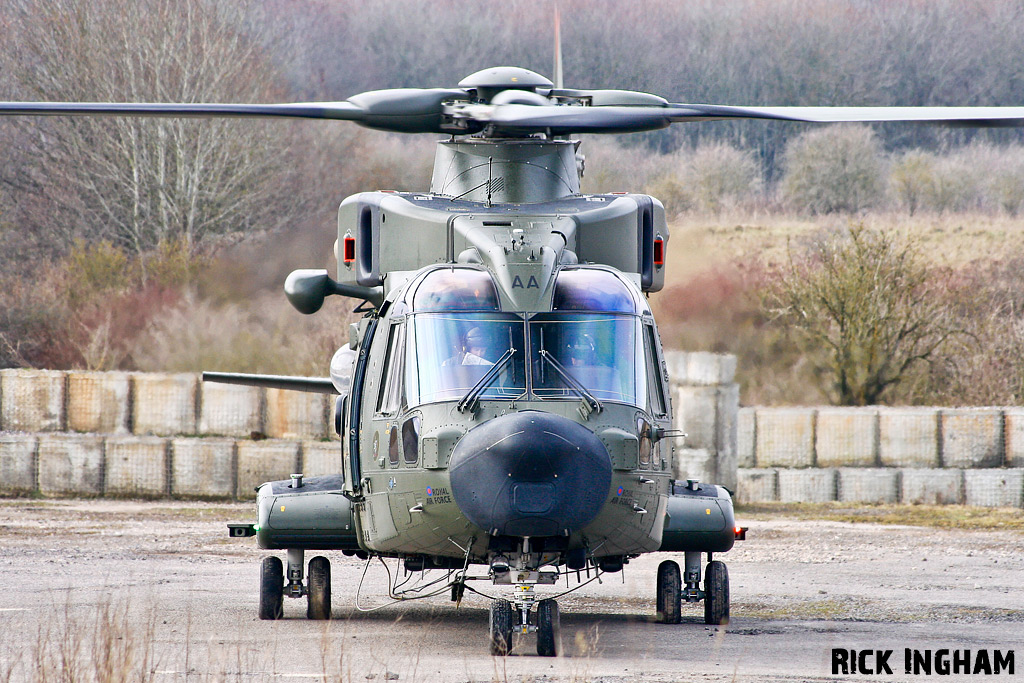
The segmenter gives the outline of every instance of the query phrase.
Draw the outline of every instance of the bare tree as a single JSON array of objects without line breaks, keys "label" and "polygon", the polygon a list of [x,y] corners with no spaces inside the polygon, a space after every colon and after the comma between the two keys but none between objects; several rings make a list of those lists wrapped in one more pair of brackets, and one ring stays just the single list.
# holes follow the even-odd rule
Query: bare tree
[{"label": "bare tree", "polygon": [[[287,167],[283,135],[287,125],[218,120],[49,118],[5,120],[1,130],[11,150],[0,177],[15,210],[17,227],[52,243],[56,253],[73,238],[104,239],[137,254],[166,241],[178,241],[190,250],[216,234],[272,228],[288,213],[289,197],[280,178]],[[10,0],[6,50],[15,79],[4,99],[197,102],[202,101],[264,101],[275,98],[273,71],[253,41],[234,30],[244,16],[245,3],[212,3],[194,0]]]},{"label": "bare tree", "polygon": [[878,403],[889,388],[899,383],[917,363],[930,360],[954,332],[949,311],[929,290],[929,272],[920,262],[913,245],[888,233],[854,225],[842,234],[818,240],[802,255],[791,252],[789,264],[769,285],[763,303],[777,322],[788,325],[800,336],[809,357],[830,380],[835,402],[842,405],[868,405]]}]

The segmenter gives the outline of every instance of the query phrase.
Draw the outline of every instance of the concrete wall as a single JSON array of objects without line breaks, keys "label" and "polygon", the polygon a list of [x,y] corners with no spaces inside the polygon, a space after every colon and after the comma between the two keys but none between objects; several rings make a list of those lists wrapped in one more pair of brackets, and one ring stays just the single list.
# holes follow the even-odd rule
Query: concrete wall
[{"label": "concrete wall", "polygon": [[[332,402],[329,396],[200,382],[196,375],[1,370],[0,375],[0,494],[226,497],[251,497],[256,484],[301,471],[308,476],[339,472],[341,463],[340,443],[333,439]],[[665,359],[669,370],[676,429],[688,434],[685,439],[665,439],[659,447],[674,450],[675,478],[716,482],[733,490],[740,503],[809,501],[1024,506],[1024,408],[812,407],[785,408],[739,407],[739,390],[734,380],[735,358],[721,354],[668,352]]]},{"label": "concrete wall", "polygon": [[1022,507],[1024,500],[1024,408],[869,407],[865,408],[750,408],[739,409],[737,499],[749,503],[776,501],[787,502],[830,501],[861,503],[957,504],[980,506]]}]

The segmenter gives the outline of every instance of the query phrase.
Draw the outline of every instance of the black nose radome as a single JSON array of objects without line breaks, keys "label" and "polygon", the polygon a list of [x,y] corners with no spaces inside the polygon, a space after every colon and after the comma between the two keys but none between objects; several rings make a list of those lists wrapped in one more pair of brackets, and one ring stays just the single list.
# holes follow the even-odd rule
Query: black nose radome
[{"label": "black nose radome", "polygon": [[608,493],[611,480],[611,459],[599,437],[582,425],[554,414],[534,411],[524,411],[494,418],[469,431],[456,445],[450,461],[450,480],[455,501],[469,521],[494,535],[542,537],[562,535],[582,528],[596,517]]}]

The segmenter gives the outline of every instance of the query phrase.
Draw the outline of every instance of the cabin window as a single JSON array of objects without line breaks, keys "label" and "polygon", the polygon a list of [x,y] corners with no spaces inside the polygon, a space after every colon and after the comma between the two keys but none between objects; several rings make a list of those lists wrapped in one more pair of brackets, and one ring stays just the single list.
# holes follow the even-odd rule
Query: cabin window
[{"label": "cabin window", "polygon": [[533,393],[540,399],[564,398],[578,393],[564,377],[565,372],[597,399],[628,403],[639,406],[646,402],[647,392],[645,358],[636,352],[640,338],[639,319],[634,316],[587,313],[551,313],[536,315],[530,322]]},{"label": "cabin window", "polygon": [[652,461],[653,442],[652,437],[652,429],[650,423],[642,417],[637,419],[637,426],[639,461],[640,465],[645,468],[650,466]]},{"label": "cabin window", "polygon": [[667,416],[667,405],[660,352],[660,347],[654,325],[644,324],[645,352],[649,391],[649,410],[656,416]]},{"label": "cabin window", "polygon": [[467,311],[499,311],[499,302],[497,292],[491,276],[485,271],[468,268],[444,268],[428,272],[416,287],[412,299],[412,307],[416,312]]},{"label": "cabin window", "polygon": [[[521,317],[511,314],[480,313],[464,314],[444,314],[426,313],[412,315],[407,343],[406,387],[410,406],[445,400],[459,400],[481,382],[479,399],[515,399],[526,392],[524,322]],[[500,366],[489,379],[484,379],[496,365]]]},{"label": "cabin window", "polygon": [[397,466],[399,461],[399,454],[401,447],[401,441],[399,437],[399,431],[396,424],[389,429],[389,443],[388,458],[391,466]]},{"label": "cabin window", "polygon": [[419,456],[420,416],[412,416],[404,422],[402,429],[402,437],[404,458],[405,464],[416,464]]}]

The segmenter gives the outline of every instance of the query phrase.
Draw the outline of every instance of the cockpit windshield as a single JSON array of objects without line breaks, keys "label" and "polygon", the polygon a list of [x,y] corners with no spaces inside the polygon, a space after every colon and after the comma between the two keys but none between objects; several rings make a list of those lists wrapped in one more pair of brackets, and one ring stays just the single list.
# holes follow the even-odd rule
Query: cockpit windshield
[{"label": "cockpit windshield", "polygon": [[481,388],[479,398],[514,399],[526,393],[524,323],[522,318],[513,314],[461,313],[441,314],[426,313],[412,316],[411,333],[408,342],[408,353],[415,361],[407,366],[407,383],[410,405],[462,398],[512,348],[511,357],[488,385]]},{"label": "cockpit windshield", "polygon": [[533,380],[532,385],[533,393],[539,398],[558,398],[579,393],[544,361],[542,351],[546,351],[577,382],[597,399],[642,405],[646,398],[646,378],[642,355],[635,352],[642,347],[638,320],[635,316],[588,313],[561,314],[539,314],[530,321],[531,355]]},{"label": "cockpit windshield", "polygon": [[527,319],[520,314],[497,312],[498,298],[488,273],[466,268],[439,269],[427,275],[415,291],[407,324],[405,382],[408,406],[451,400],[534,398],[548,400],[583,399],[588,402],[611,401],[643,406],[648,399],[646,367],[642,326],[635,298],[619,275],[603,268],[564,268],[557,277],[550,313],[539,313]]}]

